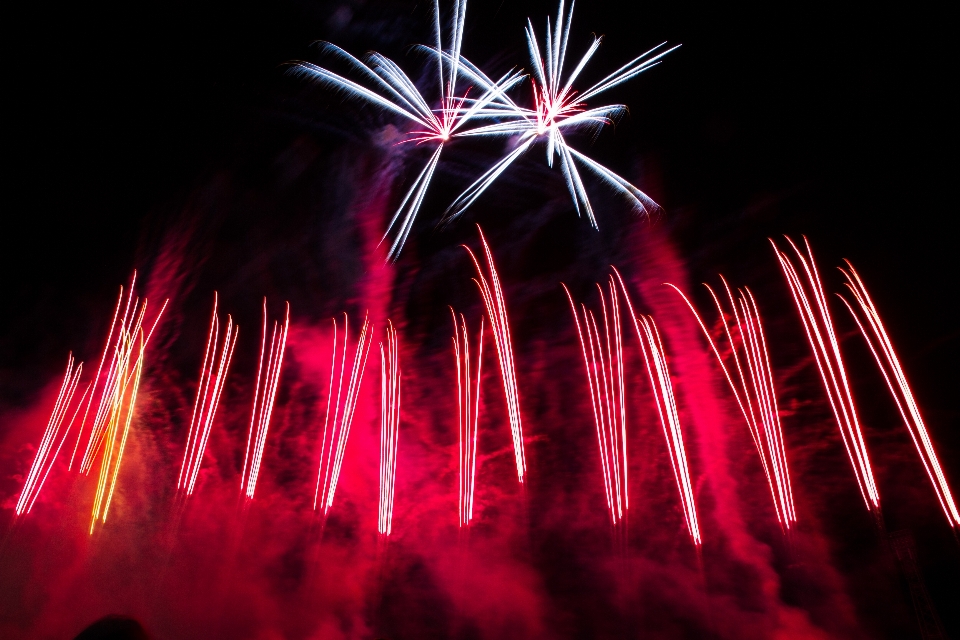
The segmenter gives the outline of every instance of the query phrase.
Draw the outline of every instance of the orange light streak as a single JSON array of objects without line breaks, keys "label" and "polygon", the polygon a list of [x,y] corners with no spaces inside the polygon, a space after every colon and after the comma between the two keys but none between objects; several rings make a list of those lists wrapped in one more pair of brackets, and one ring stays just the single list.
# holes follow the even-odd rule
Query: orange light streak
[{"label": "orange light streak", "polygon": [[470,347],[466,320],[462,313],[458,316],[450,306],[455,332],[453,337],[454,351],[457,366],[459,465],[459,489],[458,493],[459,521],[460,526],[469,526],[473,516],[477,458],[477,443],[484,325],[482,317],[478,337],[475,383],[471,371]]},{"label": "orange light streak", "polygon": [[[779,418],[776,394],[765,334],[756,300],[748,288],[737,289],[736,298],[724,277],[720,275],[729,303],[729,312],[723,305],[713,289],[704,283],[714,302],[721,320],[732,360],[732,367],[725,362],[699,313],[684,293],[677,287],[668,283],[684,300],[696,319],[714,354],[741,411],[757,450],[770,490],[778,521],[785,530],[790,530],[797,522],[781,424]],[[728,315],[734,319],[733,333],[727,319]],[[729,372],[736,370],[736,378]]]},{"label": "orange light streak", "polygon": [[629,506],[625,387],[622,330],[619,299],[612,275],[608,282],[608,296],[604,295],[603,289],[598,283],[603,321],[603,332],[599,327],[594,312],[581,303],[579,313],[569,289],[563,285],[574,316],[584,360],[596,428],[608,508],[614,525],[625,517]]},{"label": "orange light streak", "polygon": [[804,236],[807,255],[803,254],[788,236],[787,241],[793,250],[803,270],[803,279],[786,251],[780,251],[776,244],[771,240],[799,313],[837,423],[861,493],[868,511],[879,517],[880,498],[860,426],[855,405],[826,298],[809,242]]},{"label": "orange light streak", "polygon": [[951,491],[912,391],[891,341],[877,310],[860,276],[848,260],[846,269],[840,268],[846,278],[845,286],[850,290],[862,313],[866,326],[852,306],[843,296],[839,296],[855,320],[877,363],[915,446],[950,526],[954,528],[960,526],[960,516]]},{"label": "orange light streak", "polygon": [[258,479],[276,396],[288,333],[290,313],[289,301],[286,305],[285,322],[281,327],[278,322],[274,320],[269,341],[269,351],[267,351],[267,301],[264,297],[263,306],[263,327],[261,349],[257,377],[241,483],[242,492],[249,499],[253,500]]},{"label": "orange light streak", "polygon": [[[334,318],[333,353],[331,367],[330,389],[328,395],[314,503],[315,511],[320,504],[325,517],[332,506],[342,466],[357,401],[369,352],[373,339],[373,326],[366,316],[356,345],[350,374],[345,396],[343,390],[349,327],[349,318],[344,312],[344,327],[342,349],[339,368],[337,364],[337,322]],[[334,378],[338,380],[336,400],[332,394]],[[333,408],[333,416],[331,421],[331,408]]]},{"label": "orange light streak", "polygon": [[380,342],[381,362],[381,440],[380,463],[380,485],[378,531],[381,535],[388,536],[392,533],[392,521],[394,501],[401,400],[400,373],[397,333],[389,319],[386,331],[387,341],[386,350]]},{"label": "orange light streak", "polygon": [[695,544],[699,547],[702,543],[691,478],[683,440],[683,436],[672,385],[666,354],[654,319],[650,316],[636,314],[624,282],[619,272],[613,269],[621,288],[640,343],[650,381],[655,403],[663,430],[689,533]]},{"label": "orange light streak", "polygon": [[196,397],[188,432],[188,436],[178,482],[178,490],[183,490],[188,495],[192,495],[226,379],[240,328],[233,324],[232,317],[228,315],[218,362],[217,343],[220,321],[217,313],[218,297],[215,291],[213,309],[206,347],[197,388]]},{"label": "orange light streak", "polygon": [[71,403],[82,372],[82,363],[75,366],[75,361],[71,352],[68,356],[67,367],[52,411],[28,473],[14,511],[17,516],[29,513],[42,488],[47,476],[55,461],[89,389],[85,391],[67,428],[57,442],[65,416]]},{"label": "orange light streak", "polygon": [[472,280],[478,285],[490,321],[498,356],[513,441],[518,479],[522,484],[526,473],[526,462],[514,356],[508,318],[502,289],[491,251],[481,230],[478,226],[485,253],[489,274],[489,279],[484,274],[479,262],[474,254],[469,248],[465,247],[474,263],[478,276]]}]

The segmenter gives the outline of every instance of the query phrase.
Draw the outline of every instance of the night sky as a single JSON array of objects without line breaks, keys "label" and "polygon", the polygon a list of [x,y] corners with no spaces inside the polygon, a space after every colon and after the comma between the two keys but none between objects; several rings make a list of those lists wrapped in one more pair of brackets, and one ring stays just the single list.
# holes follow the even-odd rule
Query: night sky
[{"label": "night sky", "polygon": [[[960,485],[959,324],[953,311],[958,271],[951,223],[956,208],[957,54],[946,10],[798,5],[757,8],[601,1],[576,6],[570,55],[584,51],[591,31],[605,38],[587,73],[592,81],[659,42],[684,45],[659,66],[605,96],[630,107],[622,121],[574,144],[637,185],[664,208],[651,219],[640,219],[594,184],[600,232],[576,217],[558,170],[548,171],[538,146],[452,229],[434,228],[446,205],[501,154],[502,145],[469,144],[440,169],[401,260],[386,272],[369,252],[371,226],[392,213],[414,171],[384,138],[401,121],[284,73],[290,59],[322,61],[310,42],[327,39],[358,55],[375,48],[422,81],[423,60],[408,48],[431,37],[429,2],[142,3],[120,7],[22,4],[8,14],[5,201],[0,328],[0,576],[0,631],[13,637],[67,637],[106,612],[135,615],[158,637],[783,637],[919,637],[906,583],[864,509],[768,238],[808,236],[830,292],[842,286],[834,267],[849,258],[863,276],[890,332],[950,479]],[[785,543],[772,517],[743,426],[720,385],[705,403],[730,419],[698,418],[695,384],[680,393],[704,500],[704,552],[699,570],[677,510],[673,483],[644,390],[636,391],[637,513],[621,556],[611,549],[590,417],[581,402],[582,366],[560,281],[584,298],[611,262],[629,273],[644,308],[670,325],[673,307],[656,288],[668,277],[690,289],[721,274],[756,291],[769,325],[802,533]],[[100,541],[85,539],[86,490],[62,470],[26,524],[13,528],[14,504],[69,350],[88,362],[96,360],[117,291],[140,268],[145,288],[172,299],[154,359],[123,501]],[[398,323],[410,371],[409,449],[399,457],[397,541],[387,554],[373,553],[377,408],[361,409],[339,516],[319,543],[308,499],[316,420],[324,401],[329,317],[370,307]],[[489,463],[477,481],[484,506],[474,538],[458,537],[448,446],[457,447],[449,385],[449,303],[479,319],[481,310],[461,243],[479,246],[473,222],[488,233],[511,308],[534,477],[522,493],[501,450],[510,443],[492,349],[485,381]],[[949,637],[959,637],[960,552],[869,353],[839,304],[834,308],[879,481],[887,532],[910,530],[929,594]],[[220,508],[188,513],[172,535],[168,514],[213,290],[245,331],[215,436],[206,499]],[[262,505],[239,524],[233,506],[236,450],[245,433],[261,301],[266,294],[273,318],[291,301],[292,341]],[[528,64],[522,26],[529,15],[540,33],[553,3],[492,1],[469,4],[463,54],[495,76]],[[677,321],[667,337],[677,357],[676,378],[713,365]],[[372,354],[367,400],[379,402],[379,364]],[[713,445],[725,447],[721,462],[710,461]]]}]

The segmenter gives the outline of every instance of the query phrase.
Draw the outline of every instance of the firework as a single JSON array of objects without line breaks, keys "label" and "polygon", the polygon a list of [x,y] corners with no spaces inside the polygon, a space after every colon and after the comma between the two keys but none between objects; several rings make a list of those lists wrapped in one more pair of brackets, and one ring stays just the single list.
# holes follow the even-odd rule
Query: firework
[{"label": "firework", "polygon": [[[448,50],[443,48],[439,3],[434,1],[434,18],[436,34],[436,48],[426,47],[436,62],[438,75],[439,109],[433,109],[413,82],[396,63],[376,52],[368,53],[362,61],[333,44],[325,42],[318,43],[321,50],[346,64],[365,84],[359,83],[312,63],[300,61],[292,63],[292,71],[338,90],[348,97],[364,101],[401,116],[422,128],[409,132],[405,142],[437,144],[435,150],[407,192],[389,223],[384,240],[396,226],[396,232],[388,253],[388,259],[396,259],[401,251],[425,196],[445,144],[454,138],[466,135],[465,125],[472,120],[503,116],[513,112],[504,106],[504,93],[523,78],[522,73],[511,71],[494,83],[461,57],[461,49],[467,0],[456,0],[454,5],[453,27]],[[465,93],[457,95],[457,81],[462,74],[470,81],[470,88],[479,88],[481,92],[478,98],[468,100]]]},{"label": "firework", "polygon": [[596,428],[608,508],[614,525],[624,518],[629,507],[625,386],[622,330],[619,299],[612,275],[607,283],[608,295],[604,295],[603,287],[597,284],[600,296],[602,315],[602,331],[597,322],[595,313],[581,303],[579,313],[569,289],[563,285],[571,306],[582,349]]},{"label": "firework", "polygon": [[[755,445],[768,483],[777,517],[784,530],[789,530],[797,522],[782,430],[779,418],[776,393],[765,334],[756,300],[748,288],[738,289],[735,297],[725,278],[721,277],[729,305],[727,311],[711,286],[705,284],[716,306],[727,342],[729,357],[725,360],[698,312],[684,293],[674,285],[667,284],[680,294],[697,320],[718,362],[743,416]],[[733,328],[727,321],[728,316],[733,318]],[[731,370],[736,370],[736,378],[731,374]]]},{"label": "firework", "polygon": [[877,310],[861,278],[850,262],[846,260],[847,268],[841,270],[846,278],[846,285],[862,313],[863,321],[854,308],[844,297],[840,297],[855,320],[877,363],[920,457],[946,517],[952,528],[960,527],[960,517],[946,478],[919,410],[917,403],[891,341]]},{"label": "firework", "polygon": [[289,304],[287,302],[285,320],[282,327],[274,320],[270,334],[268,351],[267,330],[268,323],[266,298],[263,299],[263,325],[261,349],[244,463],[241,479],[241,491],[249,499],[253,499],[260,470],[267,436],[274,406],[289,327]]},{"label": "firework", "polygon": [[480,387],[483,345],[484,322],[481,318],[476,355],[476,365],[475,384],[471,364],[471,353],[466,320],[462,314],[458,316],[451,306],[450,310],[454,325],[454,351],[457,367],[459,464],[459,523],[461,527],[469,525],[473,517],[473,513],[477,459],[477,441],[480,398]]},{"label": "firework", "polygon": [[178,482],[178,489],[185,491],[188,496],[193,493],[196,481],[225,383],[240,328],[233,324],[232,317],[228,315],[218,360],[217,346],[220,321],[217,312],[218,296],[215,292],[213,311],[191,419],[185,451]]},{"label": "firework", "polygon": [[838,341],[824,291],[808,240],[804,236],[805,256],[788,236],[787,240],[802,268],[802,276],[786,252],[780,250],[775,243],[771,240],[800,316],[834,415],[836,420],[862,496],[868,510],[879,518],[880,498],[860,426]]},{"label": "firework", "polygon": [[476,268],[477,277],[473,279],[479,288],[490,321],[498,356],[513,441],[518,479],[522,484],[526,473],[525,453],[514,357],[509,322],[502,289],[490,249],[481,230],[478,227],[485,254],[489,276],[484,275],[481,265],[473,252],[465,246]]},{"label": "firework", "polygon": [[82,362],[76,365],[72,353],[68,355],[67,367],[52,411],[39,446],[38,447],[14,511],[17,516],[29,513],[39,494],[80,409],[89,390],[89,384],[81,398],[69,423],[61,438],[60,433],[63,422],[73,398],[82,372]]},{"label": "firework", "polygon": [[[314,502],[314,511],[320,506],[325,517],[332,506],[357,401],[373,336],[373,326],[366,317],[357,340],[345,396],[343,386],[346,369],[346,358],[348,343],[349,317],[344,313],[343,339],[339,367],[337,365],[338,333],[337,322],[334,318],[333,347],[330,381]],[[334,380],[338,380],[335,400],[333,393]],[[331,420],[331,407],[333,411]]]},{"label": "firework", "polygon": [[[166,307],[166,300],[157,315],[149,332],[145,335],[143,323],[148,307],[147,300],[132,299],[132,306],[128,298],[128,307],[119,326],[113,354],[101,400],[101,408],[105,407],[103,423],[96,419],[88,443],[89,461],[86,466],[88,473],[99,450],[103,450],[91,518],[90,533],[92,534],[98,520],[102,523],[106,522],[116,485],[135,410],[136,401],[144,365],[146,347]],[[129,296],[133,296],[132,285]]]},{"label": "firework", "polygon": [[458,217],[515,161],[538,141],[546,142],[546,163],[552,168],[555,154],[559,159],[561,170],[578,215],[585,214],[593,227],[597,229],[597,222],[577,165],[596,176],[604,184],[623,196],[638,210],[648,212],[659,208],[648,196],[617,174],[569,146],[565,135],[579,131],[598,132],[603,126],[611,124],[627,109],[625,105],[587,106],[588,100],[631,79],[658,64],[661,59],[680,45],[664,50],[665,42],[632,60],[583,92],[575,91],[573,85],[600,45],[601,39],[597,37],[571,73],[563,75],[574,2],[566,13],[560,0],[556,22],[552,27],[548,17],[545,44],[542,54],[531,21],[526,26],[526,36],[532,69],[533,109],[521,108],[511,101],[497,100],[511,116],[494,123],[464,131],[463,136],[502,136],[515,138],[515,148],[467,188],[447,209],[443,219],[450,221]]},{"label": "firework", "polygon": [[380,342],[381,362],[381,440],[380,463],[380,489],[378,531],[381,535],[389,536],[392,530],[392,520],[394,499],[400,412],[400,373],[397,333],[389,320],[386,331],[387,341],[386,349]]},{"label": "firework", "polygon": [[650,316],[636,314],[624,282],[619,272],[614,268],[614,273],[619,283],[640,343],[661,425],[664,431],[665,438],[680,496],[682,507],[690,536],[698,547],[702,544],[691,478],[683,440],[683,436],[673,390],[666,354],[654,319]]}]

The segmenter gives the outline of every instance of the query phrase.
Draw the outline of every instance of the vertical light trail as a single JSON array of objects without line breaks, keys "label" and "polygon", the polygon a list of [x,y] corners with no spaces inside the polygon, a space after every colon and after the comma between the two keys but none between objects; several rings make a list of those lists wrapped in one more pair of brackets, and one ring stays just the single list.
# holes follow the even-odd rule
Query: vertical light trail
[{"label": "vertical light trail", "polygon": [[617,525],[626,515],[629,505],[625,386],[622,332],[619,298],[612,275],[607,284],[608,296],[604,295],[603,287],[597,284],[600,297],[603,331],[598,324],[594,312],[581,303],[579,313],[570,291],[563,285],[573,314],[582,350],[596,429],[607,503],[613,525]]},{"label": "vertical light trail", "polygon": [[639,340],[651,384],[651,388],[664,434],[680,496],[682,507],[690,536],[698,548],[702,543],[691,478],[666,355],[656,324],[651,316],[640,316],[636,314],[624,282],[618,271],[613,269],[618,280]]},{"label": "vertical light trail", "polygon": [[260,471],[279,381],[289,327],[290,309],[287,302],[284,324],[280,326],[275,320],[271,330],[268,349],[267,333],[268,319],[266,298],[263,300],[263,327],[260,357],[244,464],[241,479],[241,489],[247,499],[253,500]]},{"label": "vertical light trail", "polygon": [[380,342],[381,362],[381,434],[380,457],[380,485],[378,531],[382,536],[389,536],[392,531],[392,520],[394,501],[400,414],[401,392],[400,388],[401,376],[399,361],[397,333],[389,319],[386,331],[386,347]]},{"label": "vertical light trail", "polygon": [[74,396],[83,368],[82,362],[75,366],[73,353],[69,354],[65,373],[52,411],[15,507],[17,517],[30,511],[41,490],[47,476],[54,463],[84,400],[89,390],[89,386],[82,396],[72,419],[60,438],[60,434],[64,419]]},{"label": "vertical light trail", "polygon": [[197,387],[195,402],[190,422],[184,456],[178,480],[178,490],[185,491],[187,496],[193,493],[196,481],[225,383],[239,331],[233,323],[231,315],[227,315],[227,321],[218,358],[217,346],[220,320],[217,314],[218,297],[215,291],[213,309],[206,347]]},{"label": "vertical light trail", "polygon": [[97,487],[94,498],[90,528],[91,535],[97,522],[105,523],[116,487],[120,469],[133,418],[144,365],[146,348],[167,305],[165,301],[148,332],[144,332],[143,323],[147,312],[148,304],[146,299],[141,303],[133,297],[132,286],[126,308],[119,324],[100,404],[87,445],[87,449],[80,472],[89,473],[98,453],[102,451]]},{"label": "vertical light trail", "polygon": [[850,262],[846,261],[848,269],[841,269],[847,280],[845,284],[852,294],[863,315],[863,321],[848,301],[840,296],[855,320],[877,363],[923,464],[949,524],[955,529],[960,525],[960,516],[951,491],[916,401],[892,343],[876,308],[861,278]]},{"label": "vertical light trail", "polygon": [[480,264],[475,255],[469,248],[465,247],[474,263],[478,276],[473,280],[478,284],[491,325],[498,357],[512,435],[518,479],[522,484],[526,473],[525,452],[515,366],[509,322],[502,289],[491,251],[481,230],[478,226],[485,253],[489,274],[489,279],[484,274]]},{"label": "vertical light trail", "polygon": [[463,315],[459,315],[450,307],[455,332],[453,338],[457,372],[458,412],[458,450],[459,482],[458,493],[459,523],[461,527],[469,525],[473,517],[477,454],[477,444],[484,323],[482,317],[478,337],[478,346],[476,354],[476,365],[475,384],[473,381],[471,352],[466,321]]},{"label": "vertical light trail", "polygon": [[[759,310],[752,292],[748,288],[738,289],[735,297],[725,279],[721,276],[729,305],[726,310],[712,287],[705,284],[716,306],[723,328],[730,354],[725,361],[698,311],[684,293],[677,287],[668,283],[684,300],[696,319],[716,358],[745,420],[757,450],[768,484],[778,521],[786,532],[796,524],[796,515],[771,365]],[[733,332],[727,320],[728,316],[733,318]],[[736,371],[736,378],[731,373],[731,369]]]},{"label": "vertical light trail", "polygon": [[789,255],[783,251],[771,240],[799,313],[819,371],[832,410],[836,420],[862,496],[867,508],[876,518],[880,517],[880,499],[858,418],[834,326],[809,242],[805,237],[806,257],[790,238],[786,237],[802,269],[802,276],[795,266]]},{"label": "vertical light trail", "polygon": [[[348,344],[349,318],[344,312],[344,329],[339,368],[337,364],[338,333],[336,320],[334,320],[333,349],[331,368],[331,379],[328,396],[314,504],[314,509],[321,508],[325,517],[332,506],[342,466],[357,401],[373,336],[373,326],[366,317],[356,344],[349,378],[344,396],[344,380],[346,369],[346,355]],[[337,382],[337,393],[334,399],[333,390],[335,378]],[[399,387],[397,401],[399,411]]]}]

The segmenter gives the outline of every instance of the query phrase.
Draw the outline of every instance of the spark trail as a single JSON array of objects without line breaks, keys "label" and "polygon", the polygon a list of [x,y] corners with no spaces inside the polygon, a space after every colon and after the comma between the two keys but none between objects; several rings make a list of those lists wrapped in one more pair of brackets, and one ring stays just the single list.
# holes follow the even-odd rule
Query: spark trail
[{"label": "spark trail", "polygon": [[267,301],[264,297],[263,306],[263,325],[261,349],[243,469],[241,477],[241,489],[246,498],[252,500],[254,496],[275,401],[285,349],[289,326],[289,303],[286,304],[285,323],[281,326],[274,320],[270,334],[268,351],[267,329],[268,325]]},{"label": "spark trail", "polygon": [[893,345],[877,310],[861,278],[850,262],[846,260],[847,268],[841,270],[846,278],[845,285],[851,293],[862,315],[858,314],[851,303],[844,296],[839,296],[855,320],[877,363],[915,446],[950,526],[956,530],[960,523],[960,516],[945,475],[922,417],[917,403]]},{"label": "spark trail", "polygon": [[629,507],[628,474],[626,396],[620,304],[615,281],[611,275],[607,284],[608,294],[604,295],[603,287],[597,283],[601,303],[602,323],[598,324],[595,312],[581,303],[579,311],[569,290],[563,285],[573,314],[582,350],[596,429],[607,502],[613,525],[617,525],[626,515]]},{"label": "spark trail", "polygon": [[880,514],[880,499],[858,418],[856,408],[827,301],[808,239],[804,238],[806,256],[788,236],[788,242],[802,269],[802,274],[796,267],[790,256],[771,241],[799,313],[834,415],[836,420],[862,496],[867,508],[879,522]]},{"label": "spark trail", "polygon": [[464,315],[459,315],[450,307],[454,328],[453,343],[457,369],[458,415],[458,450],[459,482],[458,493],[459,523],[460,527],[469,526],[473,516],[474,497],[476,485],[477,445],[484,324],[482,318],[478,335],[478,347],[475,355],[476,361],[475,384],[472,372],[471,350],[467,325]]},{"label": "spark trail", "polygon": [[[344,313],[343,338],[339,366],[337,362],[338,336],[338,324],[334,318],[333,347],[330,382],[324,424],[314,502],[314,511],[319,506],[325,518],[332,506],[343,462],[346,447],[369,352],[373,339],[373,325],[365,317],[355,348],[347,386],[344,391],[349,331],[349,317]],[[335,398],[333,392],[335,379],[337,388]]]},{"label": "spark trail", "polygon": [[[704,283],[717,309],[726,341],[728,357],[724,358],[696,308],[679,288],[667,283],[682,297],[698,322],[735,398],[756,447],[770,491],[777,518],[784,531],[789,531],[796,523],[796,515],[782,429],[779,417],[776,392],[766,339],[757,303],[751,291],[746,287],[737,289],[736,296],[725,279],[720,275],[729,305],[726,309],[712,287]],[[733,318],[732,328],[728,320],[728,316]]]},{"label": "spark trail", "polygon": [[622,290],[638,338],[640,343],[661,425],[664,431],[665,438],[680,496],[682,507],[690,536],[698,549],[702,543],[690,473],[683,440],[683,435],[676,404],[666,354],[654,319],[650,316],[636,314],[624,282],[619,272],[613,269]]},{"label": "spark trail", "polygon": [[186,495],[192,495],[229,369],[239,330],[233,323],[231,315],[227,315],[227,322],[218,356],[217,344],[219,339],[220,320],[217,313],[218,299],[215,291],[213,309],[203,361],[198,382],[195,402],[191,417],[183,460],[178,481],[178,490],[185,491]]},{"label": "spark trail", "polygon": [[[341,92],[348,97],[366,102],[404,118],[421,128],[408,133],[405,142],[436,144],[435,150],[407,192],[389,223],[384,240],[397,228],[387,258],[395,261],[403,247],[421,206],[445,145],[453,139],[468,134],[464,126],[473,120],[511,115],[514,111],[504,93],[524,78],[520,72],[510,71],[494,83],[461,56],[462,42],[467,0],[455,0],[452,31],[448,49],[443,48],[439,3],[435,1],[433,7],[437,47],[423,47],[436,61],[438,78],[439,108],[433,109],[413,82],[396,63],[376,52],[370,52],[360,60],[333,44],[325,42],[319,43],[321,50],[347,65],[362,83],[352,80],[312,63],[301,61],[291,63],[293,73],[305,76]],[[457,83],[461,75],[465,76],[470,85],[462,95],[458,94]],[[475,87],[481,91],[479,97],[467,100],[467,92]]]},{"label": "spark trail", "polygon": [[388,321],[386,332],[386,347],[380,342],[381,362],[381,434],[380,457],[380,488],[378,520],[378,532],[383,536],[389,536],[392,531],[392,521],[394,501],[401,400],[399,356],[397,334],[392,324]]},{"label": "spark trail", "polygon": [[[147,345],[167,305],[165,300],[148,333],[144,331],[143,324],[148,306],[146,298],[141,304],[138,298],[133,298],[134,288],[131,284],[126,308],[117,329],[113,352],[101,398],[100,407],[90,435],[81,471],[89,473],[97,455],[102,448],[100,468],[93,506],[90,528],[91,535],[98,521],[102,524],[106,522],[117,482],[135,411],[136,401],[142,376]],[[115,331],[111,326],[110,336]]]},{"label": "spark trail", "polygon": [[52,411],[15,507],[17,517],[30,512],[65,441],[89,390],[89,385],[81,397],[72,418],[62,436],[60,434],[64,419],[72,402],[83,368],[82,363],[75,365],[73,354],[69,354],[65,373]]},{"label": "spark trail", "polygon": [[484,249],[489,275],[485,276],[479,261],[471,250],[465,246],[476,268],[477,277],[473,279],[479,288],[491,325],[498,357],[512,435],[518,479],[522,485],[526,472],[526,464],[522,424],[516,378],[516,371],[508,317],[502,289],[491,251],[482,230],[477,226]]},{"label": "spark trail", "polygon": [[532,69],[533,109],[523,108],[508,100],[497,99],[512,115],[494,123],[465,131],[464,136],[494,136],[514,137],[516,141],[513,149],[466,189],[449,207],[443,218],[448,222],[457,218],[519,158],[538,141],[546,142],[546,162],[551,168],[556,156],[578,215],[586,215],[591,225],[597,229],[597,222],[577,165],[594,175],[605,185],[626,198],[636,210],[647,212],[659,209],[655,202],[626,180],[599,163],[569,146],[565,135],[580,131],[596,134],[604,126],[611,124],[628,109],[624,104],[588,107],[588,100],[631,79],[658,64],[661,59],[680,45],[664,50],[664,42],[632,60],[582,92],[575,90],[573,85],[599,47],[601,39],[596,37],[573,71],[563,76],[574,2],[566,13],[561,0],[553,28],[548,17],[544,48],[542,52],[532,25],[528,18],[526,36]]}]

